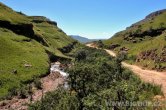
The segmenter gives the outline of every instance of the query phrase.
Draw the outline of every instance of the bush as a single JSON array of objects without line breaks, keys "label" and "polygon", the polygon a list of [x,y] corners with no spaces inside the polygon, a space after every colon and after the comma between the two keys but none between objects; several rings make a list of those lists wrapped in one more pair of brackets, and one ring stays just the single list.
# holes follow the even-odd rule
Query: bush
[{"label": "bush", "polygon": [[75,59],[78,61],[86,59],[86,50],[82,50],[78,51],[75,55]]},{"label": "bush", "polygon": [[29,110],[79,110],[79,103],[78,103],[79,101],[75,95],[74,94],[70,94],[70,92],[68,91],[63,90],[65,89],[60,88],[57,90],[52,92],[48,92],[43,99],[44,100],[42,100],[30,105],[29,108]]},{"label": "bush", "polygon": [[17,96],[18,94],[18,88],[14,86],[13,87],[8,89],[8,92],[7,99],[11,99],[13,96]]},{"label": "bush", "polygon": [[100,40],[97,42],[97,44],[99,48],[103,48],[104,46],[103,42]]},{"label": "bush", "polygon": [[26,86],[21,85],[19,92],[20,99],[21,97],[23,99],[28,97],[28,90]]},{"label": "bush", "polygon": [[34,81],[34,84],[37,89],[42,89],[42,84],[40,80],[41,79],[36,78]]},{"label": "bush", "polygon": [[[122,55],[117,58],[113,58],[108,55],[105,51],[97,49],[93,49],[85,47],[83,49],[76,52],[78,56],[79,60],[74,61],[72,67],[68,68],[67,71],[69,73],[68,82],[70,89],[71,90],[66,90],[61,88],[56,91],[49,93],[40,101],[30,106],[30,110],[81,110],[85,109],[92,110],[108,109],[123,110],[133,110],[136,108],[128,106],[127,107],[119,106],[112,106],[112,107],[107,105],[106,102],[112,101],[116,101],[115,100],[119,102],[123,101],[127,101],[131,102],[134,101],[151,100],[155,95],[160,94],[161,94],[160,89],[159,87],[156,87],[150,84],[142,83],[140,79],[140,78],[133,74],[132,73],[132,72],[121,67],[121,61],[122,61],[127,57],[124,55]],[[84,56],[85,52],[86,54],[86,58],[81,59],[80,56]],[[143,107],[144,110],[148,107]]]},{"label": "bush", "polygon": [[128,56],[127,59],[132,61],[135,62],[137,58],[135,55],[130,55],[132,56]]}]

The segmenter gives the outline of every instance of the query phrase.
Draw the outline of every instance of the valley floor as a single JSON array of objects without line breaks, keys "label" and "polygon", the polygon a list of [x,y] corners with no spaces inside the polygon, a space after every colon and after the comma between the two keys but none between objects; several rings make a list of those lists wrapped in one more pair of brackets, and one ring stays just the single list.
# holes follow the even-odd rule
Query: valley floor
[{"label": "valley floor", "polygon": [[[163,92],[165,97],[166,97],[166,72],[159,72],[151,70],[147,70],[143,69],[140,67],[136,65],[132,65],[125,62],[122,62],[122,65],[125,67],[130,69],[131,70],[140,77],[143,81],[158,85],[161,85],[162,89]],[[113,51],[105,49],[106,52],[112,56],[116,57],[116,55]],[[93,45],[93,44],[88,44],[86,45],[93,48],[97,48],[94,46]]]}]

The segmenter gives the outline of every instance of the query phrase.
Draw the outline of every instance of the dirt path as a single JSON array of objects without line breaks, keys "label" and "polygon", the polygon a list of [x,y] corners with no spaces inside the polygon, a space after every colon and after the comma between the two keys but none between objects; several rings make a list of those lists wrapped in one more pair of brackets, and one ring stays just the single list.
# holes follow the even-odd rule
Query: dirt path
[{"label": "dirt path", "polygon": [[[127,68],[128,68],[133,71],[133,72],[139,76],[140,76],[140,77],[143,81],[155,84],[160,85],[162,86],[162,90],[164,94],[165,98],[166,96],[166,72],[159,72],[151,70],[145,70],[138,66],[129,64],[125,62],[122,62],[122,65]],[[106,52],[112,56],[116,57],[116,55],[113,51],[105,49]],[[93,48],[97,48],[92,44],[88,44],[86,45]]]},{"label": "dirt path", "polygon": [[[36,90],[38,89],[33,90],[33,92],[32,99],[33,99],[32,103],[41,99],[43,94],[45,94],[47,92],[56,90],[58,87],[60,85],[64,83],[64,79],[59,73],[53,72],[55,73],[52,73],[45,77],[41,79],[41,81],[43,89],[41,90]],[[11,100],[7,100],[0,102],[0,110],[10,110],[8,109],[15,110],[27,110],[27,105],[30,104],[30,95],[28,98],[24,99],[20,99],[17,97],[16,97]]]}]

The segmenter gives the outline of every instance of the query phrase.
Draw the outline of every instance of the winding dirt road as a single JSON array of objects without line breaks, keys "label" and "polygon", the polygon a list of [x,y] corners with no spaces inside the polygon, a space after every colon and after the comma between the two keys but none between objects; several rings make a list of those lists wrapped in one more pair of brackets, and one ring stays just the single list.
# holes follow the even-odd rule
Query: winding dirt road
[{"label": "winding dirt road", "polygon": [[[143,81],[158,85],[161,85],[162,89],[163,92],[165,97],[166,97],[166,72],[160,72],[151,70],[147,70],[143,69],[140,67],[136,65],[132,65],[125,62],[122,62],[122,65],[127,68],[128,68],[141,78]],[[116,55],[113,51],[105,49],[105,51],[109,54],[114,57],[116,57]],[[86,46],[94,48],[97,48],[92,44],[87,44]]]}]

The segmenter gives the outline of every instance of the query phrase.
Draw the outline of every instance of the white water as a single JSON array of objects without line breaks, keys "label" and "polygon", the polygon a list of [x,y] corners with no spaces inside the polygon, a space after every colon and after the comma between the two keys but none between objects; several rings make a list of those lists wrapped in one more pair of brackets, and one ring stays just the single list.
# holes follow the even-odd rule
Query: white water
[{"label": "white water", "polygon": [[55,72],[59,72],[62,76],[67,78],[69,74],[65,72],[62,70],[61,71],[60,64],[59,63],[55,63],[51,65],[50,71],[51,73]]},{"label": "white water", "polygon": [[60,73],[60,75],[64,77],[65,81],[63,87],[66,89],[70,88],[69,87],[68,82],[65,80],[68,78],[69,74],[65,72],[64,72],[62,68],[60,68],[60,63],[59,62],[55,62],[55,63],[51,65],[50,72],[52,73],[56,72]]}]

